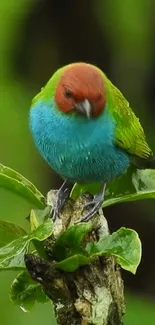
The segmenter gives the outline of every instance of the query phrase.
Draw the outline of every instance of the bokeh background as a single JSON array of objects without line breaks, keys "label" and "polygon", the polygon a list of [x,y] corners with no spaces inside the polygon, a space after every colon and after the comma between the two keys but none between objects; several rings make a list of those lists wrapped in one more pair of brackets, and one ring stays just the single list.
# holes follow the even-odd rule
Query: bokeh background
[{"label": "bokeh background", "polygon": [[[32,97],[36,94],[51,76],[56,69],[70,62],[83,61],[98,65],[109,77],[127,98],[142,122],[151,146],[155,151],[155,91],[154,87],[155,71],[155,0],[149,0],[65,0],[22,0],[18,1],[10,0],[0,0],[0,162],[15,169],[31,180],[44,194],[52,187],[59,187],[61,181],[42,159],[34,146],[28,127],[28,113]],[[105,214],[108,219],[111,230],[117,229],[121,226],[126,226],[135,229],[139,234],[143,244],[143,255],[141,264],[135,277],[123,271],[127,309],[125,320],[125,325],[151,325],[155,323],[155,203],[151,200],[138,203],[123,204],[106,209]],[[14,272],[0,273],[0,322],[4,325],[28,325],[55,324],[50,304],[35,306],[31,313],[24,313],[9,301],[8,291],[12,280],[15,275]],[[27,228],[27,223],[25,219],[29,212],[29,205],[22,199],[0,189],[0,218],[15,222]]]}]

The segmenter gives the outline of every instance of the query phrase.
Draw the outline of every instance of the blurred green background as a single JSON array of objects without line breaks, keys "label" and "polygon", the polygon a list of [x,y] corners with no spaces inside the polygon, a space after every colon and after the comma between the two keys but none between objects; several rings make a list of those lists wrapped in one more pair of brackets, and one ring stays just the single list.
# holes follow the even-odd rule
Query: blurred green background
[{"label": "blurred green background", "polygon": [[[31,180],[44,194],[52,187],[59,187],[61,181],[42,159],[34,146],[28,127],[28,113],[32,97],[39,91],[56,69],[67,63],[78,61],[85,61],[98,65],[121,90],[130,102],[131,106],[139,116],[145,129],[150,144],[155,151],[154,129],[155,107],[155,91],[154,87],[155,69],[155,35],[154,31],[155,1],[151,0],[84,0],[22,0],[18,1],[10,0],[0,0],[0,152],[0,162],[15,169]],[[125,325],[150,325],[155,324],[155,259],[154,255],[155,239],[155,202],[150,200],[143,202],[118,205],[105,210],[105,214],[108,219],[111,230],[117,229],[121,226],[126,226],[135,229],[139,234],[143,244],[143,254],[142,261],[136,276],[123,272],[123,276],[125,283],[125,291],[127,306],[127,312],[125,318]],[[50,304],[36,306],[32,312],[25,314],[16,306],[9,301],[8,291],[15,272],[0,273],[0,299],[1,325],[23,325],[55,324]],[[27,228],[27,223],[25,219],[29,212],[30,206],[20,198],[0,189],[0,218],[17,223]]]}]

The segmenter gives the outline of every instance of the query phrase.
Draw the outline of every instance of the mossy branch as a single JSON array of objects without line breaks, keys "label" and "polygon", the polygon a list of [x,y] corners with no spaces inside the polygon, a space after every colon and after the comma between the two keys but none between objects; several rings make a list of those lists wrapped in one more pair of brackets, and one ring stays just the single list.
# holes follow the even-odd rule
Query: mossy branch
[{"label": "mossy branch", "polygon": [[[74,272],[65,272],[58,269],[50,262],[44,260],[34,255],[27,255],[25,259],[27,268],[33,279],[41,284],[45,293],[53,302],[56,317],[58,325],[86,325],[90,324],[101,325],[118,325],[122,324],[122,319],[125,309],[123,283],[119,268],[114,257],[98,257],[89,265],[81,267]],[[84,205],[91,200],[90,195],[83,195],[74,201],[70,199],[65,205],[59,219],[57,219],[54,225],[54,231],[50,240],[45,241],[45,248],[49,258],[52,253],[53,245],[60,234],[76,221],[81,216]],[[84,241],[88,242],[97,240],[109,234],[108,224],[103,214],[102,210],[100,210],[98,215],[92,219],[94,232],[86,236]],[[57,191],[49,191],[47,198],[48,204],[53,206],[56,199]]]}]

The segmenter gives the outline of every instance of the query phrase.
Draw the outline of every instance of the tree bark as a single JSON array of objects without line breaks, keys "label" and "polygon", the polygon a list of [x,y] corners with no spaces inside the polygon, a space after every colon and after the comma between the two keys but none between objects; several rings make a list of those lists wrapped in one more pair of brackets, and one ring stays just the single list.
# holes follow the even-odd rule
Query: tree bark
[{"label": "tree bark", "polygon": [[[53,263],[44,260],[34,255],[27,255],[26,260],[26,265],[29,272],[34,280],[40,282],[46,295],[52,300],[54,307],[56,319],[59,325],[86,325],[90,324],[99,325],[122,325],[122,317],[125,311],[124,294],[123,282],[121,277],[120,270],[114,257],[98,257],[94,262],[89,265],[81,267],[75,272],[69,273],[56,269]],[[90,195],[83,195],[75,201],[69,199],[65,205],[60,217],[54,224],[54,232],[51,239],[45,242],[45,249],[49,256],[52,256],[52,248],[53,244],[60,234],[69,226],[79,219],[82,213],[83,208],[86,203],[90,201]],[[86,241],[98,240],[101,236],[105,236],[109,234],[108,225],[101,208],[98,215],[92,219],[93,227],[94,231],[91,235],[87,235]],[[47,198],[47,203],[53,206],[56,199],[57,191],[49,191]]]}]

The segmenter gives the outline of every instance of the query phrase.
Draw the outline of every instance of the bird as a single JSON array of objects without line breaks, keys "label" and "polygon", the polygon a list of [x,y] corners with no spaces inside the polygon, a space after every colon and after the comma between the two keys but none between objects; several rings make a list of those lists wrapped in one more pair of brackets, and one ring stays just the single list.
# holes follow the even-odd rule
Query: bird
[{"label": "bird", "polygon": [[62,208],[70,193],[70,188],[74,183],[85,184],[95,182],[102,184],[102,190],[94,196],[93,200],[87,204],[92,206],[91,210],[79,219],[79,222],[88,221],[96,214],[102,205],[107,184],[118,177],[127,172],[130,165],[134,165],[139,169],[152,168],[153,153],[148,144],[146,138],[143,128],[139,120],[134,113],[128,102],[118,88],[112,83],[101,69],[94,65],[83,62],[76,62],[64,66],[58,69],[32,101],[29,116],[29,122],[30,130],[36,146],[45,160],[52,168],[57,173],[61,176],[64,181],[58,192],[57,202],[53,212],[54,221],[59,215]]}]

